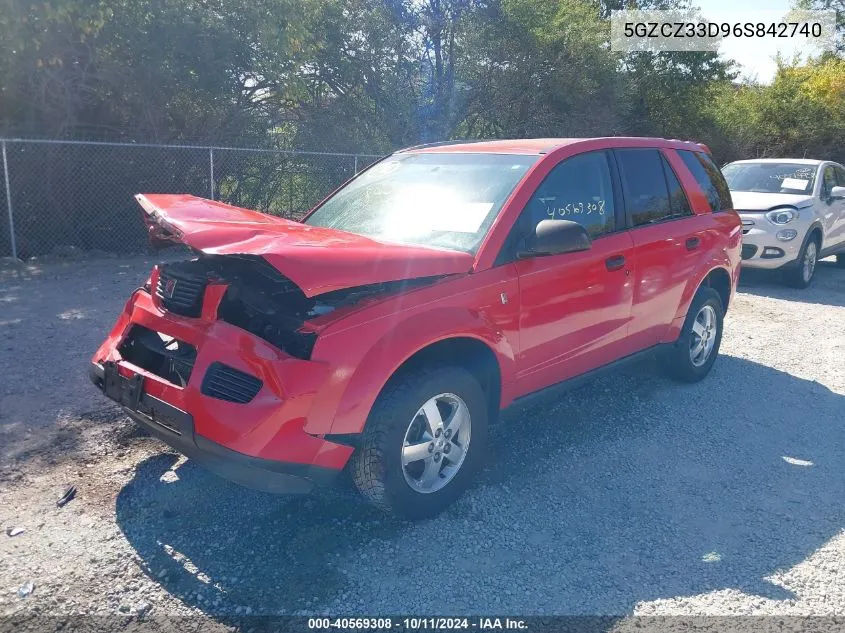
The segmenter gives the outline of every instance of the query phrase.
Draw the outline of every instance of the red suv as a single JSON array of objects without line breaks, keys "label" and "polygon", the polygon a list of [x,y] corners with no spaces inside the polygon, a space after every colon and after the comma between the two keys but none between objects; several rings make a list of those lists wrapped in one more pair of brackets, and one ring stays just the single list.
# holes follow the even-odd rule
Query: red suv
[{"label": "red suv", "polygon": [[330,481],[348,465],[357,488],[374,504],[397,515],[414,518],[436,514],[459,496],[483,462],[487,429],[501,409],[534,392],[575,382],[625,360],[656,352],[669,376],[692,383],[707,375],[718,355],[724,314],[735,290],[740,266],[741,224],[723,179],[703,145],[675,140],[618,137],[449,143],[416,147],[394,153],[347,182],[298,223],[186,195],[138,195],[153,241],[183,243],[196,251],[196,259],[155,266],[147,284],[133,293],[109,336],[93,357],[91,380],[141,425],[179,451],[234,482],[273,492],[306,492]]}]

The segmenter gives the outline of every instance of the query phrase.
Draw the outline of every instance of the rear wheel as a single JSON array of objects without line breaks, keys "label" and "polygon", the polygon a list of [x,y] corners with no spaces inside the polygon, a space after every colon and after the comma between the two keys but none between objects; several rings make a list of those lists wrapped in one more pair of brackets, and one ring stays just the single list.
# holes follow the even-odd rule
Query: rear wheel
[{"label": "rear wheel", "polygon": [[703,286],[697,292],[691,304],[678,340],[661,355],[660,362],[662,371],[669,377],[682,382],[696,382],[704,378],[709,372],[716,360],[721,342],[723,326],[723,306],[718,292],[711,287]]},{"label": "rear wheel", "polygon": [[387,512],[403,518],[418,519],[436,515],[457,499],[468,486],[481,464],[485,450],[488,412],[484,391],[472,375],[463,369],[446,366],[404,374],[393,379],[378,398],[370,414],[360,447],[352,458],[351,471],[356,487],[368,501]]},{"label": "rear wheel", "polygon": [[794,266],[786,271],[785,281],[789,285],[796,288],[807,288],[812,281],[816,268],[819,251],[819,241],[817,235],[813,234],[804,245]]}]

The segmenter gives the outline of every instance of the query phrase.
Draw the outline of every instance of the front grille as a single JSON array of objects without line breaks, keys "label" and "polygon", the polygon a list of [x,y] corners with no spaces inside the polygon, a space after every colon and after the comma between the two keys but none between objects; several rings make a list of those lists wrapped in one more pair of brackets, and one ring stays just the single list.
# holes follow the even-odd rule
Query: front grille
[{"label": "front grille", "polygon": [[208,280],[204,275],[200,275],[183,270],[175,266],[162,266],[159,271],[159,276],[156,288],[156,295],[160,300],[162,305],[166,310],[183,316],[194,317],[199,317],[201,313],[203,296]]},{"label": "front grille", "polygon": [[744,244],[742,247],[741,256],[743,260],[752,258],[757,253],[758,247],[754,245],[748,244]]},{"label": "front grille", "polygon": [[204,395],[222,400],[241,404],[250,402],[261,388],[263,384],[261,380],[251,375],[219,362],[213,362],[209,368],[203,380],[201,391]]},{"label": "front grille", "polygon": [[747,234],[751,229],[751,227],[755,224],[753,220],[747,219],[743,219],[742,222],[742,230],[743,234]]}]

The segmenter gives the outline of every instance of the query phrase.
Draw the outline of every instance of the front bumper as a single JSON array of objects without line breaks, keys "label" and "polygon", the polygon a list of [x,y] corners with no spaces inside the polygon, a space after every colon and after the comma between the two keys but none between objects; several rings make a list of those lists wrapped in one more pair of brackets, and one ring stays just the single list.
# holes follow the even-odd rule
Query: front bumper
[{"label": "front bumper", "polygon": [[89,372],[90,379],[106,395],[122,405],[127,415],[153,435],[193,461],[201,464],[219,476],[246,487],[272,493],[308,493],[316,486],[328,486],[334,481],[339,471],[310,465],[268,460],[245,455],[229,449],[194,432],[193,417],[188,413],[142,391],[140,375],[128,379],[120,375],[115,364],[92,363]]},{"label": "front bumper", "polygon": [[[774,270],[795,263],[799,257],[801,246],[809,228],[810,223],[800,217],[785,225],[776,225],[769,221],[763,213],[740,213],[743,225],[742,267]],[[788,241],[778,240],[777,233],[784,230],[796,230],[796,236]]]},{"label": "front bumper", "polygon": [[[309,420],[310,409],[330,377],[329,367],[322,363],[294,358],[244,330],[216,319],[216,309],[204,309],[201,318],[180,317],[160,308],[151,294],[140,288],[131,296],[110,334],[92,358],[91,379],[107,396],[120,403],[134,420],[178,451],[224,477],[244,486],[274,492],[307,492],[316,485],[327,484],[342,470],[354,449],[324,439],[332,420]],[[133,327],[169,336],[197,350],[187,382],[181,384],[133,358],[123,358],[122,344],[133,336]],[[214,366],[222,364],[255,378],[260,387],[248,401],[227,400],[210,395],[205,383]],[[215,292],[212,287],[205,296],[208,300]]]}]

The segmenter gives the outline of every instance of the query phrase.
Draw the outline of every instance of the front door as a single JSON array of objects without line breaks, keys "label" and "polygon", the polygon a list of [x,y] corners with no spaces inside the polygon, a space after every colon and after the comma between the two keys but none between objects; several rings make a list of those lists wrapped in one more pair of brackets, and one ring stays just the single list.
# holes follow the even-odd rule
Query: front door
[{"label": "front door", "polygon": [[610,153],[597,150],[568,158],[556,166],[539,186],[517,224],[531,233],[539,222],[546,219],[563,219],[576,221],[585,226],[593,241],[590,250],[565,254],[524,258],[515,261],[520,289],[520,352],[518,360],[518,381],[522,392],[527,393],[586,372],[626,355],[631,351],[627,336],[632,300],[633,241],[617,215],[621,211],[611,174]]},{"label": "front door", "polygon": [[826,228],[827,232],[823,245],[823,249],[834,248],[838,250],[845,247],[845,198],[833,197],[831,192],[834,186],[845,187],[845,170],[837,166],[829,165],[824,168],[823,177],[820,193],[822,213],[830,223]]}]

